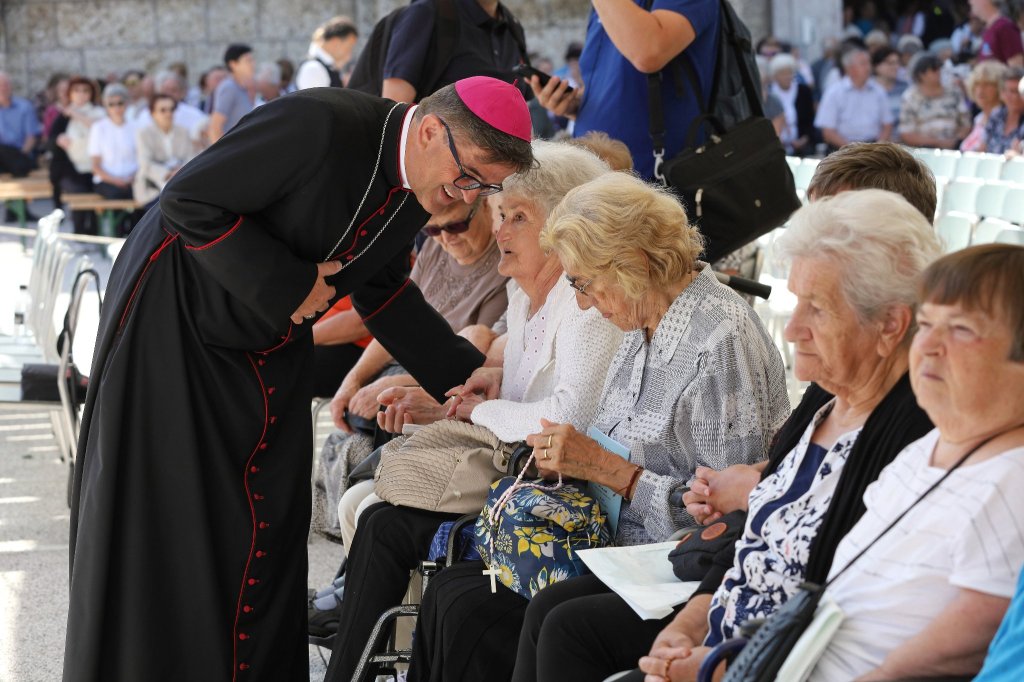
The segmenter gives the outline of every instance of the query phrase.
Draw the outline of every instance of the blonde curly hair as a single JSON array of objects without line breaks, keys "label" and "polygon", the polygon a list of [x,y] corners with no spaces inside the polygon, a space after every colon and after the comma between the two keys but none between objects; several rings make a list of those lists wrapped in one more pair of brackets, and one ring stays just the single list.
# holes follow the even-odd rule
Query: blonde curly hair
[{"label": "blonde curly hair", "polygon": [[630,299],[637,300],[652,288],[662,288],[679,281],[692,271],[703,248],[703,240],[697,229],[689,224],[684,210],[676,198],[664,189],[647,184],[635,176],[619,172],[604,175],[570,191],[551,212],[540,236],[541,247],[556,254],[566,271],[582,276],[595,277],[609,272]]}]

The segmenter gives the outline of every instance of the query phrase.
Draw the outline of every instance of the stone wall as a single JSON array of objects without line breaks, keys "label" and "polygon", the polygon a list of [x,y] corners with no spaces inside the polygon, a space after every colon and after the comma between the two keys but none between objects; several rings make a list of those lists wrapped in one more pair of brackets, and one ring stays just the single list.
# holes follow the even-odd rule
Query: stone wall
[{"label": "stone wall", "polygon": [[[272,61],[284,55],[298,62],[306,52],[310,34],[315,26],[336,13],[352,16],[367,35],[375,20],[408,0],[0,0],[0,68],[10,73],[17,92],[38,91],[54,71],[77,72],[98,76],[133,68],[155,71],[177,60],[188,64],[193,81],[204,69],[220,62],[225,46],[231,42],[247,42],[255,48],[258,61]],[[508,6],[524,23],[530,49],[553,59],[558,65],[569,41],[583,39],[590,2],[586,0],[506,0]],[[771,0],[732,0],[756,37],[766,34],[771,26]]]}]

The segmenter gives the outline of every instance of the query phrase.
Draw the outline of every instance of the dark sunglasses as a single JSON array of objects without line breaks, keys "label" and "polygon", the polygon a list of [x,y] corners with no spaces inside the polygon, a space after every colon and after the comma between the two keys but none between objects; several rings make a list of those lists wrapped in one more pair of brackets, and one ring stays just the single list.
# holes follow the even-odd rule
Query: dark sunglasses
[{"label": "dark sunglasses", "polygon": [[116,100],[114,101],[110,101],[106,102],[106,107],[123,107],[127,104],[122,100]]},{"label": "dark sunglasses", "polygon": [[430,237],[437,237],[443,232],[447,232],[453,234],[460,234],[466,232],[469,228],[471,222],[477,211],[477,207],[473,207],[467,217],[463,220],[447,224],[442,226],[428,225],[423,228],[423,232]]},{"label": "dark sunglasses", "polygon": [[154,109],[154,113],[173,113],[176,109],[173,107],[158,107]]},{"label": "dark sunglasses", "polygon": [[449,148],[461,174],[450,184],[461,190],[470,191],[479,190],[479,196],[488,196],[501,192],[503,188],[501,184],[491,184],[485,183],[467,172],[464,168],[457,152],[451,130],[447,123],[439,117],[437,117],[447,133]]}]

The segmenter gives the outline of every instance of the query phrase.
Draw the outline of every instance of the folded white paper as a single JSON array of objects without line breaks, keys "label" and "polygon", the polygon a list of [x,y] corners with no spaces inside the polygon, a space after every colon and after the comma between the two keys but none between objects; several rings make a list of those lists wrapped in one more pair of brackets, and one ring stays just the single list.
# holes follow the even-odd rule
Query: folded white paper
[{"label": "folded white paper", "polygon": [[699,586],[700,582],[680,582],[674,574],[667,554],[678,545],[676,541],[645,545],[579,550],[578,554],[593,574],[623,599],[644,620],[662,619],[671,614],[674,607],[687,601]]}]

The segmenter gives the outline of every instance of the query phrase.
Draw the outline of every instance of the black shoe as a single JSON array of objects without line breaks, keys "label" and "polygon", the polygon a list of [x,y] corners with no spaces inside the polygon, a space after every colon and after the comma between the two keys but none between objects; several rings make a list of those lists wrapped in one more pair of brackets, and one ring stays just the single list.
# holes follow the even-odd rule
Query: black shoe
[{"label": "black shoe", "polygon": [[319,610],[310,602],[308,609],[308,634],[311,636],[322,638],[331,636],[337,632],[340,620],[340,603],[331,609],[327,610]]}]

